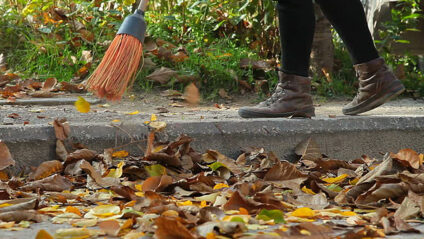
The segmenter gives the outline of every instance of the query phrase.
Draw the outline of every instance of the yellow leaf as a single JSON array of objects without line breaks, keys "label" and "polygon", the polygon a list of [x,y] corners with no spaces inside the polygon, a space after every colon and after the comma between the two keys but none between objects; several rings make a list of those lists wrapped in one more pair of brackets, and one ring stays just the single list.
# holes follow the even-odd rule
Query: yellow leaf
[{"label": "yellow leaf", "polygon": [[136,111],[127,113],[127,115],[136,115],[140,113],[138,110]]},{"label": "yellow leaf", "polygon": [[97,219],[78,219],[70,222],[73,227],[94,227],[98,223]]},{"label": "yellow leaf", "polygon": [[119,178],[122,176],[123,172],[123,167],[125,164],[122,160],[117,166],[117,168],[115,169],[111,169],[106,177]]},{"label": "yellow leaf", "polygon": [[88,113],[90,110],[90,103],[86,101],[83,97],[79,96],[77,101],[74,103],[76,104],[74,104],[77,110],[82,113]]},{"label": "yellow leaf", "polygon": [[112,156],[112,157],[117,158],[124,158],[128,156],[129,154],[127,151],[123,150],[122,151],[118,151],[113,153]]},{"label": "yellow leaf", "polygon": [[123,235],[122,239],[138,239],[143,237],[144,235],[145,237],[145,233],[143,232],[139,232],[134,230],[128,233],[124,236]]},{"label": "yellow leaf", "polygon": [[139,197],[144,197],[144,193],[142,192],[135,192],[135,195]]},{"label": "yellow leaf", "polygon": [[11,206],[14,204],[5,203],[3,204],[2,205],[1,203],[0,208]]},{"label": "yellow leaf", "polygon": [[200,207],[203,208],[203,207],[207,207],[208,206],[206,201],[204,200],[202,201],[201,202]]},{"label": "yellow leaf", "polygon": [[216,239],[217,238],[216,235],[212,232],[211,232],[206,235],[206,239]]},{"label": "yellow leaf", "polygon": [[67,206],[69,207],[66,207],[65,212],[77,214],[77,215],[82,216],[82,215],[79,209],[75,207],[71,206]]},{"label": "yellow leaf", "polygon": [[302,229],[301,231],[300,229],[300,233],[303,235],[307,236],[311,236],[312,235],[311,232],[307,231],[309,230]]},{"label": "yellow leaf", "polygon": [[424,154],[420,154],[419,156],[420,162],[419,160],[420,164],[421,165],[422,165],[424,161]]},{"label": "yellow leaf", "polygon": [[352,216],[356,216],[357,214],[355,212],[349,211],[343,211],[339,213],[340,215],[349,217]]},{"label": "yellow leaf", "polygon": [[302,191],[308,194],[314,195],[317,194],[310,189],[305,186],[302,188]]},{"label": "yellow leaf", "polygon": [[344,181],[344,178],[345,180],[348,176],[347,174],[343,174],[335,178],[323,178],[322,180],[330,184],[339,183],[343,181]]},{"label": "yellow leaf", "polygon": [[161,131],[166,128],[167,125],[166,122],[163,122],[157,121],[155,122],[151,122],[149,125],[157,131]]},{"label": "yellow leaf", "polygon": [[158,153],[159,152],[166,147],[168,146],[166,145],[160,145],[158,146],[153,149],[153,153]]},{"label": "yellow leaf", "polygon": [[356,185],[358,183],[359,179],[360,178],[356,178],[350,181],[349,182],[350,185]]},{"label": "yellow leaf", "polygon": [[302,207],[304,208],[299,208],[292,212],[291,215],[297,217],[306,218],[310,218],[315,216],[315,212],[311,209],[306,207]]},{"label": "yellow leaf", "polygon": [[122,120],[116,119],[112,121],[114,123],[118,123]]},{"label": "yellow leaf", "polygon": [[157,121],[157,118],[156,114],[152,114],[151,117],[150,121],[152,122]]},{"label": "yellow leaf", "polygon": [[135,186],[136,190],[140,191],[141,193],[142,189],[142,184],[136,184]]},{"label": "yellow leaf", "polygon": [[39,231],[38,232],[35,238],[36,239],[53,239],[53,235],[52,237],[48,232],[43,229],[42,229]]},{"label": "yellow leaf", "polygon": [[184,202],[177,202],[177,205],[180,206],[189,206],[193,205],[193,202],[188,200]]},{"label": "yellow leaf", "polygon": [[121,211],[119,206],[109,204],[111,205],[101,205],[94,208],[89,211],[91,211],[93,215],[100,217],[108,217],[110,216],[119,214],[120,212]]},{"label": "yellow leaf", "polygon": [[224,183],[218,183],[220,184],[216,184],[213,189],[214,190],[218,190],[223,188],[227,188],[230,186]]},{"label": "yellow leaf", "polygon": [[70,228],[68,229],[58,229],[55,234],[54,237],[56,239],[82,239],[96,237],[102,235],[106,234],[105,233],[99,230],[90,229],[84,228]]}]

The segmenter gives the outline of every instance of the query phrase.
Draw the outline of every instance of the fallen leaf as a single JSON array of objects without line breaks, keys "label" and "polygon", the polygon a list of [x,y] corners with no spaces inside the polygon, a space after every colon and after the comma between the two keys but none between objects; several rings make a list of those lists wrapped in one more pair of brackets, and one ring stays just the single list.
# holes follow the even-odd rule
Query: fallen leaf
[{"label": "fallen leaf", "polygon": [[14,161],[10,152],[6,144],[0,140],[0,170],[2,170],[10,166],[14,166],[15,165],[15,161]]},{"label": "fallen leaf", "polygon": [[391,156],[392,158],[397,159],[404,163],[405,163],[415,169],[419,169],[423,162],[422,161],[422,160],[417,152],[411,149],[401,149],[397,154],[393,154],[392,152]]},{"label": "fallen leaf", "polygon": [[161,67],[161,68],[153,72],[153,73],[146,77],[146,79],[153,81],[154,81],[163,85],[167,83],[171,78],[176,76],[177,74],[177,72],[168,68],[164,67]]},{"label": "fallen leaf", "polygon": [[46,219],[43,215],[34,210],[22,210],[18,211],[13,211],[0,213],[0,220],[5,222],[16,221],[14,222],[29,221],[41,222]]},{"label": "fallen leaf", "polygon": [[42,91],[46,91],[48,92],[53,90],[57,83],[57,79],[55,78],[49,78],[45,80],[41,89]]},{"label": "fallen leaf", "polygon": [[66,119],[61,120],[57,119],[56,118],[53,122],[54,129],[55,131],[55,135],[57,139],[63,141],[67,139],[70,135],[70,127]]},{"label": "fallen leaf", "polygon": [[39,180],[45,178],[58,172],[61,172],[63,168],[63,166],[61,162],[56,160],[52,160],[54,161],[49,161],[41,163],[40,166],[38,166],[36,170],[29,178],[31,180]]},{"label": "fallen leaf", "polygon": [[195,237],[187,230],[185,226],[175,219],[164,217],[160,217],[155,220],[155,223],[157,227],[155,231],[155,236],[159,239],[173,239],[177,238],[182,239],[195,239]]},{"label": "fallen leaf", "polygon": [[113,220],[108,220],[106,221],[102,221],[98,223],[98,228],[99,226],[100,230],[104,231],[107,235],[116,237],[118,234],[120,230],[120,226],[118,222],[119,221]]},{"label": "fallen leaf", "polygon": [[272,220],[276,223],[278,224],[281,223],[285,223],[284,216],[283,212],[280,210],[270,210],[262,209],[257,216],[257,219],[267,221]]},{"label": "fallen leaf", "polygon": [[292,212],[291,215],[296,217],[311,218],[315,217],[315,213],[312,209],[305,207],[301,208],[299,208]]},{"label": "fallen leaf", "polygon": [[162,191],[171,184],[173,180],[172,177],[165,175],[161,175],[163,176],[155,176],[147,178],[143,183],[142,187],[142,191],[145,192],[149,191],[158,192]]},{"label": "fallen leaf", "polygon": [[43,179],[31,182],[28,183],[21,187],[20,186],[20,190],[27,191],[39,190],[48,191],[52,191],[61,192],[65,190],[70,190],[73,186],[72,182],[68,179],[62,176],[56,174]]},{"label": "fallen leaf", "polygon": [[281,163],[280,161],[270,169],[268,171],[264,176],[264,180],[269,181],[281,181],[294,179],[307,177],[308,176],[304,174],[299,171],[296,167],[296,166],[286,161],[282,161]]},{"label": "fallen leaf", "polygon": [[99,230],[83,228],[70,228],[68,229],[58,229],[54,235],[54,239],[77,239],[90,238],[100,236],[105,234],[105,233]]},{"label": "fallen leaf", "polygon": [[124,158],[128,156],[129,154],[127,151],[123,150],[121,151],[117,151],[112,153],[112,157],[115,158]]},{"label": "fallen leaf", "polygon": [[113,178],[103,178],[99,172],[88,162],[84,160],[79,167],[83,170],[88,174],[90,175],[90,177],[94,179],[94,180],[99,186],[104,187],[116,186],[118,184],[116,180]]},{"label": "fallen leaf", "polygon": [[35,239],[53,239],[53,235],[52,237],[48,232],[43,229],[41,229],[36,235]]}]

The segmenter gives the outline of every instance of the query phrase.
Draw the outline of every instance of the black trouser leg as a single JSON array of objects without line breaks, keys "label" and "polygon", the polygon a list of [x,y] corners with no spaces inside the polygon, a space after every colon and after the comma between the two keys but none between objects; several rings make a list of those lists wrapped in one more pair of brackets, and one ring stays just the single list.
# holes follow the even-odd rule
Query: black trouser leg
[{"label": "black trouser leg", "polygon": [[282,51],[282,71],[288,74],[292,74],[302,76],[308,76],[309,68],[309,64],[315,25],[315,15],[312,0],[278,0],[277,10],[278,9]]},{"label": "black trouser leg", "polygon": [[[315,15],[312,0],[278,0],[278,6],[279,20],[282,50],[282,71],[289,74],[293,74],[303,76],[308,76],[310,56],[315,26]],[[363,6],[359,0],[316,0],[326,16],[330,21],[341,37],[346,45],[352,57],[354,64],[364,63],[379,57],[367,24]]]},{"label": "black trouser leg", "polygon": [[364,63],[379,57],[378,51],[375,46],[367,24],[366,17],[363,6],[360,0],[316,0],[324,13],[343,40],[351,55],[354,64]]}]

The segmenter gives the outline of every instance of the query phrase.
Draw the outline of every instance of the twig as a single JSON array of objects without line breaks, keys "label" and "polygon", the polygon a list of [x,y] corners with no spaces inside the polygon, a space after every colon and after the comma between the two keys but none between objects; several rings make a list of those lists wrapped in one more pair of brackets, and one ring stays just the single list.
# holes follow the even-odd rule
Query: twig
[{"label": "twig", "polygon": [[[132,135],[123,129],[119,126],[117,125],[113,125],[112,123],[112,126],[117,128],[118,129],[119,129],[128,135],[128,136],[131,140],[130,144],[131,143],[135,143],[137,140],[134,139],[134,137],[132,137]],[[136,145],[141,151],[145,152],[145,151],[140,145]]]}]

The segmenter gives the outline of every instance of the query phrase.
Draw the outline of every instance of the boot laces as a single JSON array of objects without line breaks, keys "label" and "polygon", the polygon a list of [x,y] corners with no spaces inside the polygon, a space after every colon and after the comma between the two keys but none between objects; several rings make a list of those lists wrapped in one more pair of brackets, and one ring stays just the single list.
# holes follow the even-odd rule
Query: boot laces
[{"label": "boot laces", "polygon": [[268,98],[265,102],[267,106],[269,106],[276,102],[283,97],[286,93],[285,87],[287,87],[288,83],[289,82],[285,82],[281,83],[282,82],[278,83],[275,89],[273,94],[272,94],[270,98]]}]

